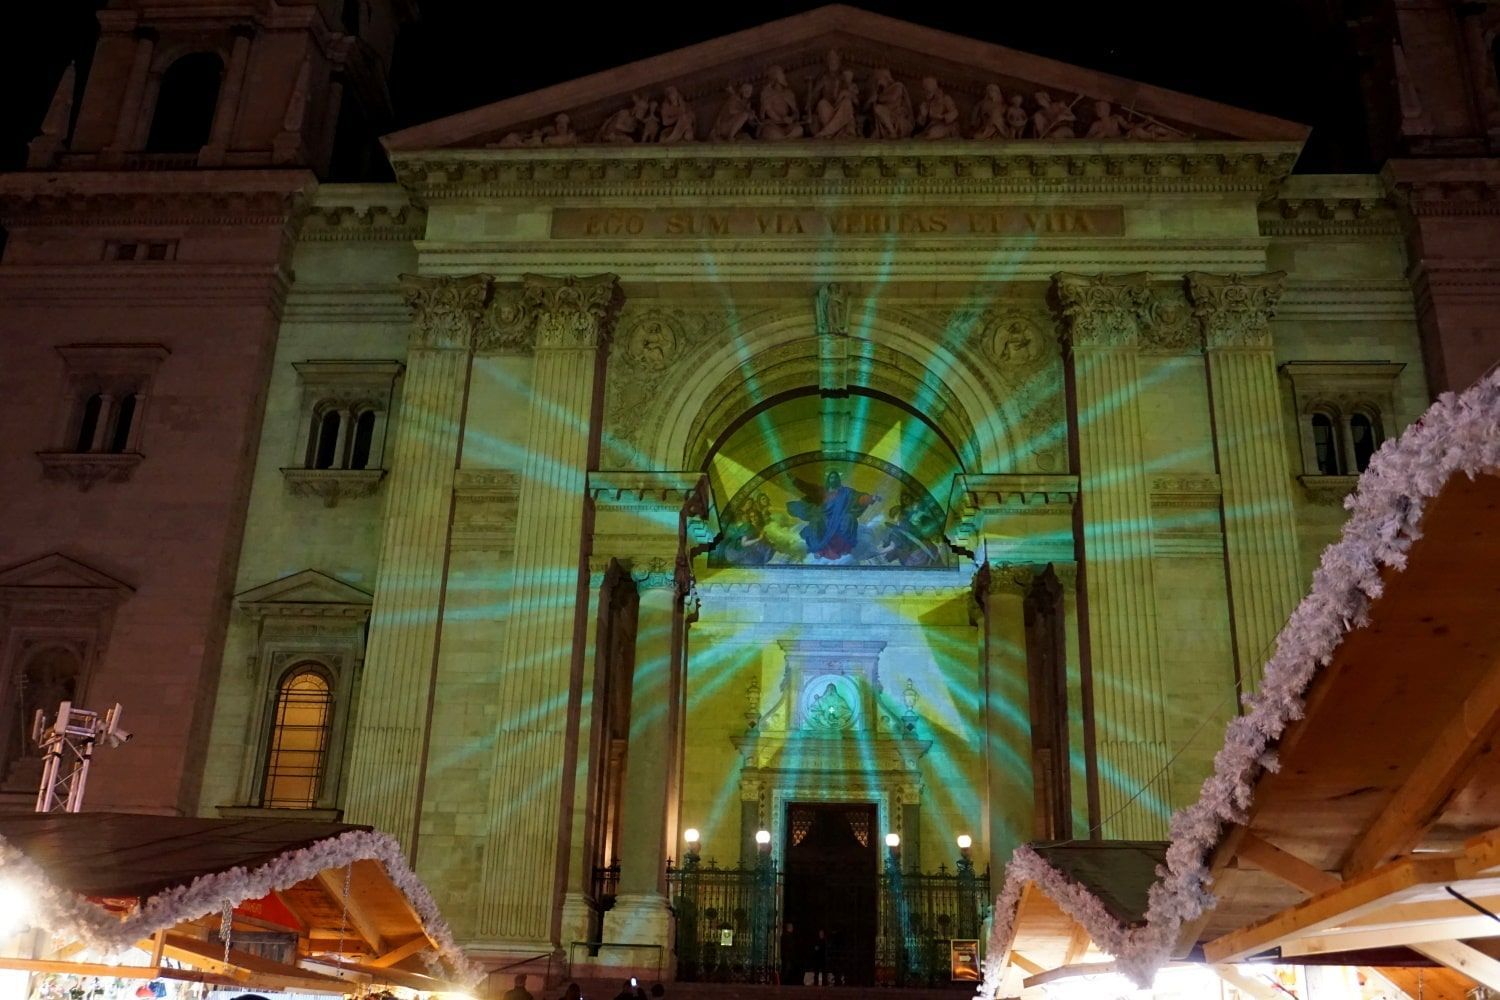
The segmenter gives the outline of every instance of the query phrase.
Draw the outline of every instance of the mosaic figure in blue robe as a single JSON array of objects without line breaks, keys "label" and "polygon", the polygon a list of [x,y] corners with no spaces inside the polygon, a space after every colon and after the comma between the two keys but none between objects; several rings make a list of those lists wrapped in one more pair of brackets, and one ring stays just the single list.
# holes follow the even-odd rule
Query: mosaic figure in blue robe
[{"label": "mosaic figure in blue robe", "polygon": [[799,532],[810,554],[826,560],[837,560],[853,552],[859,540],[859,517],[867,509],[882,499],[877,495],[861,494],[843,484],[839,472],[830,470],[827,474],[823,488],[799,479],[792,479],[803,499],[787,502],[788,513],[805,523]]}]

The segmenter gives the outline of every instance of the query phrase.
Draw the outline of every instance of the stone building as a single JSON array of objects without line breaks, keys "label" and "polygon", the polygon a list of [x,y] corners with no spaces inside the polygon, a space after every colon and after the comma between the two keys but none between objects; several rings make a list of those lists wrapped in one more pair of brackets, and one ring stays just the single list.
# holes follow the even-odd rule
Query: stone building
[{"label": "stone building", "polygon": [[[138,740],[101,760],[93,807],[248,817],[289,813],[372,824],[399,837],[473,955],[502,963],[603,940],[600,963],[656,970],[673,962],[666,865],[693,848],[725,865],[755,862],[758,831],[785,877],[784,918],[874,934],[855,912],[891,833],[909,871],[954,863],[960,834],[993,872],[1027,839],[1161,839],[1171,809],[1193,799],[1223,729],[1343,516],[1339,503],[1374,450],[1444,389],[1468,384],[1500,355],[1495,220],[1500,125],[1491,12],[1398,0],[1389,12],[1400,70],[1381,175],[1296,175],[1304,126],[851,9],[831,6],[385,136],[394,184],[319,184],[344,130],[381,117],[387,59],[405,4],[253,3],[226,7],[119,0],[102,12],[103,35],[75,116],[67,77],[23,173],[0,178],[9,241],[0,275],[0,401],[7,525],[0,547],[7,787],[25,804],[24,716],[58,697],[125,704]],[[847,846],[805,864],[798,849],[841,823]],[[172,100],[199,132],[156,124]],[[606,913],[597,872],[619,866]]]}]

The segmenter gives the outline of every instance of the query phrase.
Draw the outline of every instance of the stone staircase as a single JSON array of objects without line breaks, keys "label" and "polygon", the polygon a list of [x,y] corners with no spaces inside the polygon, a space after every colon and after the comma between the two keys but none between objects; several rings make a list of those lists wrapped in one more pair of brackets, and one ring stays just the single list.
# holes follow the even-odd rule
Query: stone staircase
[{"label": "stone staircase", "polygon": [[[976,983],[956,983],[946,988],[910,988],[780,985],[721,983],[666,983],[666,1000],[868,1000],[968,1000],[975,995]],[[578,980],[585,1000],[613,1000],[621,990],[623,980]],[[546,990],[537,1000],[555,1000],[563,995],[562,987]]]}]

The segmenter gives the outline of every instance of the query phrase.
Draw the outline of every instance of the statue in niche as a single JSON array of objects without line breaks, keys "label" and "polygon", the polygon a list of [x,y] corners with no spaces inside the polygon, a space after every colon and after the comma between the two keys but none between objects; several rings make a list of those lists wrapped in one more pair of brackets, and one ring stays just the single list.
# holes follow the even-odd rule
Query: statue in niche
[{"label": "statue in niche", "polygon": [[756,138],[768,141],[776,141],[801,138],[805,134],[795,93],[787,81],[784,70],[779,66],[772,66],[767,73],[767,81],[760,92]]},{"label": "statue in niche", "polygon": [[972,107],[970,116],[971,138],[979,140],[1007,139],[1012,137],[1006,121],[1006,113],[1007,107],[1001,91],[996,83],[986,85],[984,96]]},{"label": "statue in niche", "polygon": [[920,138],[932,140],[960,138],[958,123],[959,114],[957,106],[953,99],[943,91],[934,77],[925,77],[922,82],[923,99],[917,113],[917,122],[922,130],[917,134]]},{"label": "statue in niche", "polygon": [[1005,122],[1007,129],[1007,138],[1018,139],[1023,137],[1030,118],[1024,107],[1024,97],[1019,94],[1013,94],[1010,99],[1005,114]]},{"label": "statue in niche", "polygon": [[692,142],[695,138],[695,115],[691,105],[682,96],[675,86],[668,86],[659,107],[659,114],[661,130],[657,141],[662,144],[671,144],[681,142]]},{"label": "statue in niche", "polygon": [[831,731],[839,731],[847,729],[852,725],[854,718],[854,710],[838,691],[834,682],[829,682],[822,693],[815,698],[808,714],[809,721],[814,727]]},{"label": "statue in niche", "polygon": [[889,70],[883,68],[875,71],[871,79],[872,91],[866,103],[870,124],[870,137],[878,139],[905,139],[911,136],[915,127],[915,117],[910,96],[905,85],[895,79]]},{"label": "statue in niche", "polygon": [[842,478],[836,470],[830,470],[826,475],[823,489],[796,477],[792,481],[804,499],[788,502],[788,513],[805,523],[800,532],[809,554],[822,559],[833,561],[842,559],[854,552],[859,539],[859,518],[867,509],[881,501],[880,495],[860,494],[842,484]]},{"label": "statue in niche", "polygon": [[843,67],[837,51],[831,49],[825,60],[825,71],[813,84],[809,93],[808,107],[812,135],[816,138],[834,138],[857,137],[859,133],[858,113],[859,97],[852,70]]},{"label": "statue in niche", "polygon": [[623,144],[636,142],[640,131],[647,120],[653,117],[649,100],[639,95],[634,95],[630,106],[620,109],[609,116],[600,127],[596,140],[603,143]]},{"label": "statue in niche", "polygon": [[1077,120],[1072,108],[1081,98],[1075,97],[1074,101],[1066,105],[1059,100],[1054,101],[1047,91],[1038,91],[1035,96],[1038,107],[1032,116],[1033,133],[1036,138],[1047,139],[1075,138],[1074,126]]},{"label": "statue in niche", "polygon": [[726,99],[720,109],[709,134],[709,139],[716,141],[727,141],[750,137],[749,129],[755,122],[754,110],[751,102],[753,87],[748,83],[729,85],[726,89]]}]

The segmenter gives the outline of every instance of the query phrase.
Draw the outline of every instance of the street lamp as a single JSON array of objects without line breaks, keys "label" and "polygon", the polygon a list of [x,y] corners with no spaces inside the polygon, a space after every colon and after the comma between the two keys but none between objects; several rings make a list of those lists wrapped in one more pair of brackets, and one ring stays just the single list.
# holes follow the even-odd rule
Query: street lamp
[{"label": "street lamp", "polygon": [[751,954],[758,980],[768,982],[771,977],[772,937],[770,923],[773,910],[773,899],[774,875],[771,864],[771,833],[764,828],[755,832],[755,841],[758,847],[755,870],[755,912],[752,925],[752,943]]},{"label": "street lamp", "polygon": [[684,831],[683,838],[686,845],[684,867],[689,868],[696,868],[700,860],[700,832],[695,828],[689,828]]},{"label": "street lamp", "polygon": [[762,829],[755,832],[755,840],[760,849],[764,851],[769,849],[769,845],[771,840],[771,835],[769,831]]}]

